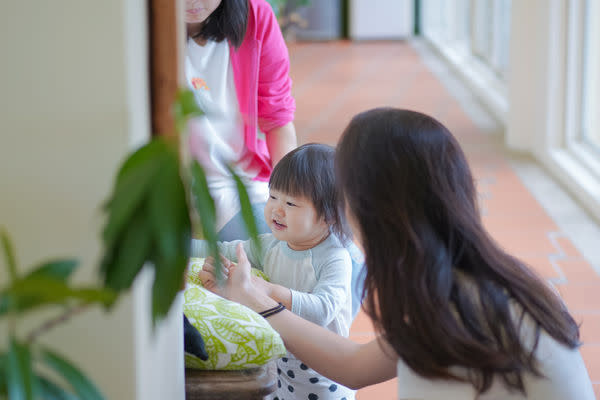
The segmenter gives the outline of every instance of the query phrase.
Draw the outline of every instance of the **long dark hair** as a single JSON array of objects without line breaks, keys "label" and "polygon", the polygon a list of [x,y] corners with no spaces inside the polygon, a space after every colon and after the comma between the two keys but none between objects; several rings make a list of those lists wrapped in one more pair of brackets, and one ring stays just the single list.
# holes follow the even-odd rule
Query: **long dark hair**
[{"label": "long dark hair", "polygon": [[337,189],[335,179],[335,148],[324,144],[310,143],[298,147],[285,155],[275,166],[270,178],[269,187],[292,196],[301,196],[310,199],[317,213],[318,218],[323,217],[333,233],[339,238],[342,243],[346,243],[350,237],[341,202],[340,195]]},{"label": "long dark hair", "polygon": [[[482,225],[477,205],[475,185],[465,157],[457,141],[443,125],[429,116],[414,111],[382,108],[364,112],[354,117],[340,140],[336,162],[338,181],[361,235],[366,258],[365,309],[379,331],[408,366],[423,377],[449,379],[470,382],[480,394],[489,389],[495,377],[501,378],[506,387],[524,392],[523,373],[541,376],[534,355],[542,329],[559,342],[571,348],[579,346],[579,328],[558,296],[520,261],[503,251],[488,234]],[[464,367],[467,373],[460,374],[452,367]],[[526,332],[531,332],[532,342],[523,339]]]},{"label": "long dark hair", "polygon": [[226,39],[235,47],[239,47],[243,41],[246,31],[248,19],[248,0],[222,0],[220,4],[210,16],[205,20],[199,33],[194,36],[194,38],[198,37],[207,40],[213,40],[219,42]]}]

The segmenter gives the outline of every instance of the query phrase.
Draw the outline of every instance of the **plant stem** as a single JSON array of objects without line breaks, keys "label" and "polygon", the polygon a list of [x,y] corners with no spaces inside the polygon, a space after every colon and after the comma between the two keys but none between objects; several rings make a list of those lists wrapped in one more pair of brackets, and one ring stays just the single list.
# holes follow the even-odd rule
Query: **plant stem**
[{"label": "plant stem", "polygon": [[86,303],[74,307],[70,307],[61,314],[53,318],[48,320],[43,323],[37,328],[31,331],[26,337],[26,342],[30,344],[34,342],[40,335],[50,330],[55,327],[55,326],[65,322],[72,317],[84,311],[90,307],[91,303]]}]

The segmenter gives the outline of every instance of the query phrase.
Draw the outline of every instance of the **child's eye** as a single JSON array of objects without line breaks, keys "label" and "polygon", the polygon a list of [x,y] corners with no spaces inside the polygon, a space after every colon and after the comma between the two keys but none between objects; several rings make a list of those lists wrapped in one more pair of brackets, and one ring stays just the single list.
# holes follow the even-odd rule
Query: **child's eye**
[{"label": "child's eye", "polygon": [[276,197],[272,195],[268,196],[272,199],[276,200]]},{"label": "child's eye", "polygon": [[286,202],[287,205],[290,206],[296,206],[294,203],[290,202]]}]

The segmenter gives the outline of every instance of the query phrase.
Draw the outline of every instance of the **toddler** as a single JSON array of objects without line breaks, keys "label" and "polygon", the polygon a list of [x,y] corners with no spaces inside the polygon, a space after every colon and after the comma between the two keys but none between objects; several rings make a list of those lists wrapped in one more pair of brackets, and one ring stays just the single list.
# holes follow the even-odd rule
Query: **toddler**
[{"label": "toddler", "polygon": [[[270,282],[255,277],[255,283],[263,287],[270,297],[305,319],[325,327],[336,333],[347,337],[353,317],[351,291],[352,263],[350,255],[344,246],[348,240],[345,220],[335,186],[334,155],[335,151],[332,147],[321,144],[306,144],[290,152],[275,166],[269,182],[269,198],[264,209],[265,220],[272,232],[258,236],[262,245],[259,253],[249,241],[219,242],[219,251],[225,258],[236,261],[236,247],[241,243],[253,267],[260,269],[269,277]],[[311,400],[322,399],[353,400],[355,392],[320,375],[289,352],[285,357],[277,360],[278,372],[278,388],[270,398],[280,400],[293,398]],[[215,278],[212,258],[208,257],[200,276],[207,289],[215,286]],[[192,257],[203,257],[209,253],[207,244],[201,240],[192,240]],[[229,260],[224,260],[226,273]]]}]

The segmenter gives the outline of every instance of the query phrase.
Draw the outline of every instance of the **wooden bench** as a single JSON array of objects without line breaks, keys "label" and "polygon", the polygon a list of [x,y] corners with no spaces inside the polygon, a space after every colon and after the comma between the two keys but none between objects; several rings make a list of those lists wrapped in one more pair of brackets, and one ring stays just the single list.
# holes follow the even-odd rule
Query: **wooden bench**
[{"label": "wooden bench", "polygon": [[277,383],[277,377],[275,361],[271,361],[262,367],[238,371],[208,371],[189,369],[185,369],[185,382],[186,400],[262,400],[266,396],[275,391]]}]

